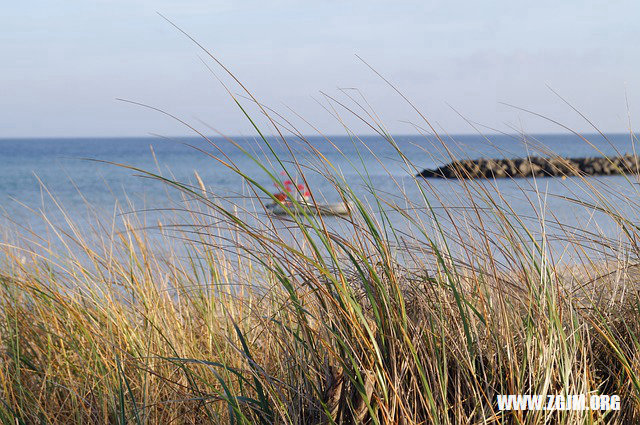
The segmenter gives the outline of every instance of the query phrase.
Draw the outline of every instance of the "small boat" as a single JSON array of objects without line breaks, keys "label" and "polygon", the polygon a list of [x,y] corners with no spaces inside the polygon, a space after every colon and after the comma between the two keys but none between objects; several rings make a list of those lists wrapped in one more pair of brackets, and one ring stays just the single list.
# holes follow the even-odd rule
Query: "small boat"
[{"label": "small boat", "polygon": [[312,214],[340,216],[348,215],[350,211],[350,203],[342,202],[323,204],[315,204],[303,201],[296,205],[287,201],[286,205],[290,212],[285,209],[283,205],[276,203],[270,203],[265,206],[270,213],[276,215],[287,215],[298,212],[300,210],[304,210],[305,213]]},{"label": "small boat", "polygon": [[[303,184],[299,184],[290,180],[286,180],[281,184],[284,188],[285,192],[280,192],[273,195],[279,202],[274,202],[264,205],[269,213],[276,215],[287,215],[304,211],[309,214],[328,215],[341,216],[348,215],[352,207],[350,203],[346,202],[340,202],[324,204],[316,204],[310,202],[311,194],[308,188]],[[295,204],[292,199],[296,200]]]}]

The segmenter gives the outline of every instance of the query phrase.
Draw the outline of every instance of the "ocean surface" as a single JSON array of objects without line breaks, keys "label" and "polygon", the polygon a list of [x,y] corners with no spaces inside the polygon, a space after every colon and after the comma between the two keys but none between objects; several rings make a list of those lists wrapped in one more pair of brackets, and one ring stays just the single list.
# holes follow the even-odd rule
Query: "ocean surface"
[{"label": "ocean surface", "polygon": [[[151,221],[157,220],[158,210],[179,204],[177,193],[165,184],[125,165],[196,185],[196,171],[207,188],[207,193],[243,202],[252,198],[241,177],[219,160],[235,165],[239,170],[267,187],[273,187],[267,175],[255,161],[278,173],[283,167],[277,163],[276,156],[291,168],[292,150],[302,167],[314,193],[331,201],[338,200],[338,195],[317,171],[319,167],[318,152],[363,196],[370,198],[372,189],[393,199],[401,186],[409,198],[419,201],[421,193],[409,177],[417,171],[449,162],[442,143],[430,135],[395,136],[397,147],[377,136],[345,137],[309,137],[305,143],[292,137],[286,146],[276,139],[271,139],[270,147],[259,139],[239,138],[234,143],[215,137],[211,143],[200,138],[114,138],[0,139],[0,202],[4,223],[9,223],[14,232],[29,229],[35,234],[47,233],[49,224],[38,215],[45,211],[52,223],[70,220],[81,226],[88,224],[87,205],[92,211],[109,216],[117,202],[125,212],[143,212],[153,216]],[[443,143],[459,157],[520,157],[546,150],[570,157],[613,155],[635,151],[629,134],[601,135],[538,135],[448,136]],[[614,223],[562,197],[589,199],[589,189],[576,179],[540,178],[534,184],[533,179],[501,180],[494,182],[505,200],[519,215],[534,216],[541,205],[526,198],[536,188],[546,194],[545,210],[558,220],[594,228],[614,237],[619,231]],[[454,206],[460,202],[461,187],[455,183],[432,179],[428,183],[442,197],[434,203]],[[596,179],[610,189],[635,200],[635,184],[620,176],[609,176]],[[634,205],[612,199],[623,210],[634,215]],[[416,167],[408,167],[398,153],[398,148]]]}]

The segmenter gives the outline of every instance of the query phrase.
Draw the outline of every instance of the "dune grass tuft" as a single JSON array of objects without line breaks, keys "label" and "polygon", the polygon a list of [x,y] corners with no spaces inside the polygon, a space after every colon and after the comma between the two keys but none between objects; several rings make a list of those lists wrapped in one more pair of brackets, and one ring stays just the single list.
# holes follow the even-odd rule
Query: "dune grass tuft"
[{"label": "dune grass tuft", "polygon": [[[262,137],[260,143],[272,162],[245,149],[244,154],[266,178],[260,180],[236,164],[210,138],[201,153],[243,179],[247,196],[241,199],[217,194],[197,175],[195,184],[123,165],[174,190],[181,197],[178,205],[163,207],[166,220],[157,227],[122,206],[110,219],[97,216],[91,226],[80,227],[70,220],[58,224],[41,217],[50,227],[50,240],[39,234],[2,242],[0,290],[0,419],[5,424],[68,423],[168,424],[179,423],[288,424],[364,423],[369,424],[640,423],[640,312],[638,308],[639,229],[636,218],[621,212],[620,201],[637,207],[636,175],[627,175],[627,193],[591,178],[579,177],[589,196],[566,200],[615,222],[619,236],[613,240],[586,223],[566,223],[545,209],[546,195],[537,189],[536,179],[519,181],[520,195],[531,203],[531,216],[517,215],[493,181],[468,179],[451,183],[455,204],[417,174],[418,168],[371,113],[368,123],[394,149],[406,172],[403,176],[388,174],[396,193],[378,192],[364,169],[359,179],[347,181],[335,166],[281,117],[259,105],[284,145],[306,146],[308,156],[277,156],[273,138]],[[496,396],[503,394],[615,394],[621,397],[620,411],[499,411]],[[314,209],[324,194],[311,190],[313,207],[302,206],[293,193],[286,204],[272,195],[271,182],[282,190],[280,171],[289,178],[320,175],[335,197],[350,205],[348,217],[326,217]],[[264,209],[267,202],[279,202],[289,213],[276,219]],[[447,142],[438,147],[455,160]],[[419,196],[409,196],[405,188],[411,184]],[[357,168],[358,158],[344,158]],[[354,135],[353,144],[368,148]]]}]

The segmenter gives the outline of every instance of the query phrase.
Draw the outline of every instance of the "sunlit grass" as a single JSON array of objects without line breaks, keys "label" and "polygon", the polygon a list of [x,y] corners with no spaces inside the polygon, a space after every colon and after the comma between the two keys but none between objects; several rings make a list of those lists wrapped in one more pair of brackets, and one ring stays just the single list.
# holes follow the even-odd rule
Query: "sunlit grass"
[{"label": "sunlit grass", "polygon": [[[196,175],[193,182],[180,182],[159,173],[118,164],[170,188],[181,196],[180,202],[154,206],[164,214],[162,223],[146,223],[143,213],[130,213],[134,206],[121,207],[108,217],[95,213],[92,226],[77,227],[61,204],[62,224],[34,211],[49,227],[49,238],[27,233],[3,243],[0,282],[0,419],[5,423],[115,423],[154,424],[183,423],[369,423],[373,424],[564,423],[635,423],[640,421],[640,339],[638,302],[638,220],[617,207],[622,202],[637,208],[636,176],[627,176],[625,190],[588,177],[581,180],[587,194],[566,200],[616,222],[618,238],[607,237],[592,223],[561,222],[546,207],[547,195],[535,179],[519,181],[520,195],[531,203],[531,213],[526,217],[513,210],[493,180],[452,182],[449,199],[417,175],[419,159],[407,157],[373,114],[357,114],[393,148],[406,174],[387,176],[397,186],[394,194],[379,192],[357,158],[343,158],[361,172],[358,179],[347,181],[336,167],[282,117],[257,104],[285,146],[306,146],[307,154],[276,155],[272,137],[259,140],[270,161],[230,140],[265,178],[241,168],[210,139],[190,125],[210,146],[199,151],[244,180],[247,197],[219,195]],[[621,411],[498,411],[496,394],[598,394],[621,395]],[[335,197],[351,205],[348,217],[326,217],[300,205],[293,195],[286,206],[273,196],[272,184],[282,191],[280,171],[291,179],[318,172]],[[268,215],[263,204],[279,201],[290,213],[282,219]],[[438,137],[440,150],[454,159],[450,145]],[[311,189],[313,204],[322,204],[324,194]],[[233,97],[259,134],[263,134],[239,101]],[[364,155],[375,154],[353,136]],[[405,188],[411,184],[420,196],[409,196]]]},{"label": "sunlit grass", "polygon": [[[406,180],[420,188],[422,199],[402,199],[402,186],[394,196],[377,193],[368,180],[346,182],[320,154],[304,166],[323,171],[334,190],[353,207],[348,218],[329,218],[290,206],[291,215],[280,220],[265,214],[263,202],[274,201],[271,190],[229,163],[230,170],[241,174],[253,195],[247,199],[220,200],[197,176],[195,185],[144,172],[182,194],[181,210],[166,208],[167,221],[159,227],[146,224],[134,214],[115,214],[110,221],[97,218],[92,230],[76,228],[73,222],[52,226],[55,243],[17,241],[3,244],[1,388],[0,416],[5,423],[64,422],[164,423],[221,422],[246,423],[542,423],[634,422],[638,419],[638,393],[637,229],[633,217],[625,218],[608,202],[601,184],[585,179],[593,199],[580,201],[583,208],[596,208],[617,221],[621,238],[615,245],[592,229],[576,230],[576,223],[561,223],[545,214],[544,195],[526,188],[532,181],[522,180],[522,196],[531,198],[534,219],[517,217],[490,181],[463,181],[457,193],[468,207],[448,207],[445,199],[432,206],[438,194],[428,182],[415,177],[413,164],[399,153],[407,166]],[[621,412],[499,412],[496,403],[496,394],[595,394],[619,394],[623,400]],[[565,236],[561,246],[578,253],[557,264],[558,240],[551,250],[547,228]],[[614,261],[588,261],[590,252],[599,247]],[[279,186],[278,169],[264,166],[263,171]],[[355,196],[354,185],[370,187],[370,197]],[[287,172],[295,176],[306,169],[294,162]],[[282,157],[279,166],[292,163]]]}]

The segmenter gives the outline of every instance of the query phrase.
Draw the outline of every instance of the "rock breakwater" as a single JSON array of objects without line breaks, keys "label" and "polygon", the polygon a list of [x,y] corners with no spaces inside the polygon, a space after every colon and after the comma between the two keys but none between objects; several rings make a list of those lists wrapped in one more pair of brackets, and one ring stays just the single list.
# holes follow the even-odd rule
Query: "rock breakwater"
[{"label": "rock breakwater", "polygon": [[455,178],[459,179],[472,178],[518,178],[531,177],[593,175],[614,175],[632,173],[638,173],[639,167],[639,158],[634,155],[628,154],[623,156],[611,157],[594,157],[576,158],[546,157],[532,156],[524,158],[510,159],[491,159],[463,160],[455,161],[435,169],[425,169],[418,175],[427,178]]}]

